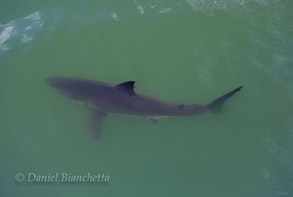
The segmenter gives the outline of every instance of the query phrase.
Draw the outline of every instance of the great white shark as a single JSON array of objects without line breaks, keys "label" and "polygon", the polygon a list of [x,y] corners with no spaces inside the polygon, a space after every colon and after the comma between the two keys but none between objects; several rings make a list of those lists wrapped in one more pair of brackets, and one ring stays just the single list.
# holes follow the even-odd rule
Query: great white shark
[{"label": "great white shark", "polygon": [[99,81],[68,77],[55,77],[51,78],[47,78],[46,81],[49,85],[55,88],[69,98],[83,102],[87,107],[87,126],[93,133],[97,137],[101,129],[101,125],[104,119],[110,114],[127,115],[140,116],[148,118],[154,122],[157,122],[159,118],[163,117],[182,116],[193,116],[205,112],[219,109],[225,101],[241,89],[241,86],[227,93],[208,104],[190,103],[192,104],[184,104],[165,101],[145,94],[134,91],[134,87],[135,81],[127,81],[117,84],[112,84]]}]

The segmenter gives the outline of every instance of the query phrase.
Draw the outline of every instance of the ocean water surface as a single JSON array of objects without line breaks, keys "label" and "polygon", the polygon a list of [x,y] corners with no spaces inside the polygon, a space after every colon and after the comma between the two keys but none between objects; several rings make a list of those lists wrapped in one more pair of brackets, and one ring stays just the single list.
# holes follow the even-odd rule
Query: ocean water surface
[{"label": "ocean water surface", "polygon": [[[147,0],[118,1],[94,0],[76,1],[4,1],[0,5],[0,86],[1,90],[0,135],[1,158],[0,173],[0,196],[183,196],[264,197],[293,196],[293,33],[293,2],[289,0]],[[207,113],[192,117],[178,117],[162,119],[157,125],[143,118],[111,116],[106,119],[99,139],[93,139],[87,130],[85,122],[86,107],[82,104],[68,99],[47,85],[43,79],[54,76],[69,76],[118,83],[129,80],[136,80],[136,90],[170,101],[181,103],[192,102],[208,103],[219,96],[241,85],[243,89],[228,101],[219,113]],[[61,181],[62,174],[85,177],[99,175],[109,176],[109,181]],[[57,180],[33,180],[33,176],[51,177],[57,174]]]}]

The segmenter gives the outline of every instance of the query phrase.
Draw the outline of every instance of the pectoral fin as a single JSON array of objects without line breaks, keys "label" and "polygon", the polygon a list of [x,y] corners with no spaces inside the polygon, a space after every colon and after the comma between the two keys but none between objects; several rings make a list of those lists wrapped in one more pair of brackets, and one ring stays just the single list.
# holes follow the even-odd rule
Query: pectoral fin
[{"label": "pectoral fin", "polygon": [[91,133],[92,133],[93,137],[98,138],[101,129],[101,125],[103,121],[104,118],[107,117],[107,114],[103,112],[97,110],[90,107],[88,107],[87,110],[86,116],[87,126]]}]

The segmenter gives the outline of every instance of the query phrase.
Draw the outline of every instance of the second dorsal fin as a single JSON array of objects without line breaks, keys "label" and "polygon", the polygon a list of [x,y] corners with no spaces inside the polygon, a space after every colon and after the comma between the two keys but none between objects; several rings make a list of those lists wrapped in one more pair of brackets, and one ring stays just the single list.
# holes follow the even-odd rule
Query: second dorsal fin
[{"label": "second dorsal fin", "polygon": [[178,107],[180,108],[184,108],[184,104],[179,104]]},{"label": "second dorsal fin", "polygon": [[131,96],[133,97],[137,96],[134,91],[134,85],[135,81],[126,81],[124,82],[123,82],[119,84],[118,83],[115,87],[119,88],[120,89],[121,89],[127,93]]}]

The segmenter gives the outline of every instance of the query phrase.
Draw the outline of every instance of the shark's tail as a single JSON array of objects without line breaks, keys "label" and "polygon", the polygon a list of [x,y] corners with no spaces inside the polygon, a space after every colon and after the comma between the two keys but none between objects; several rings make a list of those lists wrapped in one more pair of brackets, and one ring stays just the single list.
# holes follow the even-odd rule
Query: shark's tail
[{"label": "shark's tail", "polygon": [[218,98],[209,104],[207,106],[208,109],[211,110],[215,110],[215,111],[219,110],[225,101],[241,89],[244,86],[241,86],[224,95]]}]

